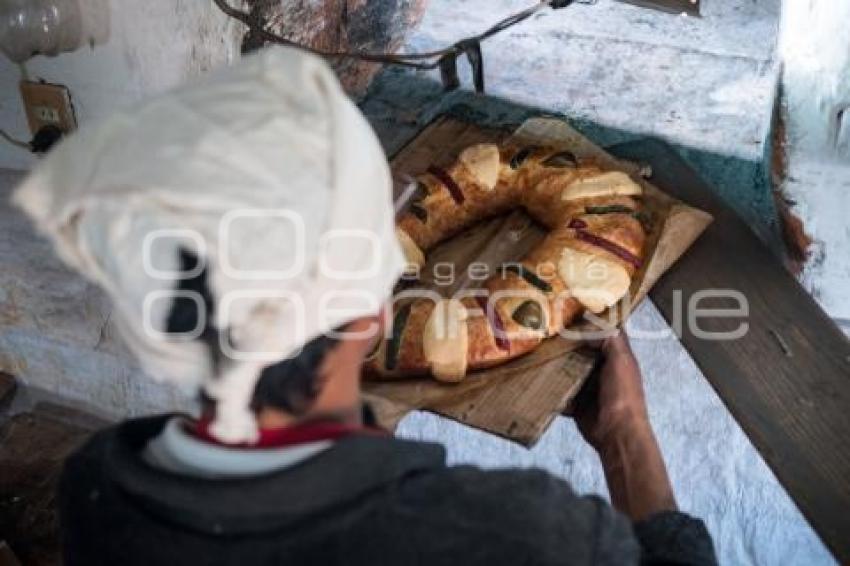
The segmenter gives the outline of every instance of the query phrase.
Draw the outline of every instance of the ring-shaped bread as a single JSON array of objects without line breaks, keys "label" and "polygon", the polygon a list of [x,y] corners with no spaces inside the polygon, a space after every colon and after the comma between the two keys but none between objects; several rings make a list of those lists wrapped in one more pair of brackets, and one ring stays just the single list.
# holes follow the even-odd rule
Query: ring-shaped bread
[{"label": "ring-shaped bread", "polygon": [[629,290],[632,277],[641,264],[646,235],[642,222],[641,186],[622,171],[605,171],[591,161],[580,159],[568,151],[537,146],[501,148],[494,144],[479,144],[466,148],[448,169],[433,166],[417,178],[417,194],[408,210],[397,221],[397,234],[411,269],[425,265],[425,253],[441,242],[484,219],[522,207],[549,231],[543,241],[520,261],[505,265],[484,283],[481,295],[437,299],[422,297],[394,304],[389,335],[379,342],[366,367],[372,374],[385,379],[431,373],[439,381],[460,382],[469,370],[494,366],[531,351],[545,339],[574,322],[586,310],[598,314],[619,301]]}]

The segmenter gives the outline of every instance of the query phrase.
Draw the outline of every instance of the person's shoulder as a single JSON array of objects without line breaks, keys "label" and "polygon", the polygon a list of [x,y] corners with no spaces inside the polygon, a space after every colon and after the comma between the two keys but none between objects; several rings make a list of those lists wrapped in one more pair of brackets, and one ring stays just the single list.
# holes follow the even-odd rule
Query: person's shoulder
[{"label": "person's shoulder", "polygon": [[95,432],[66,458],[63,468],[62,477],[82,476],[90,479],[98,476],[107,458],[120,444],[129,449],[137,443],[140,447],[159,432],[167,421],[172,415],[161,415],[141,418],[123,421],[103,428]]}]

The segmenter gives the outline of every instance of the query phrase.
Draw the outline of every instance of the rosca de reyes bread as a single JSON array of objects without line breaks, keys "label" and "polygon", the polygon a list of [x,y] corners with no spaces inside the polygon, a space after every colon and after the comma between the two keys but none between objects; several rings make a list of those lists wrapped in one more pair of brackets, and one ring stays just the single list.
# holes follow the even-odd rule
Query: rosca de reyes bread
[{"label": "rosca de reyes bread", "polygon": [[627,295],[634,274],[641,264],[646,236],[642,223],[641,187],[622,171],[605,171],[589,160],[579,159],[568,151],[543,147],[501,147],[491,143],[467,147],[449,168],[432,167],[417,177],[417,191],[407,211],[397,220],[397,234],[412,272],[425,265],[425,254],[439,243],[482,220],[521,207],[549,231],[543,241],[518,262],[503,265],[481,288],[450,299],[432,294],[394,302],[390,328],[370,358],[367,369],[371,376],[390,378],[429,374],[444,382],[460,382],[469,371],[501,364],[534,349],[546,338],[559,332],[587,311],[600,313]]}]

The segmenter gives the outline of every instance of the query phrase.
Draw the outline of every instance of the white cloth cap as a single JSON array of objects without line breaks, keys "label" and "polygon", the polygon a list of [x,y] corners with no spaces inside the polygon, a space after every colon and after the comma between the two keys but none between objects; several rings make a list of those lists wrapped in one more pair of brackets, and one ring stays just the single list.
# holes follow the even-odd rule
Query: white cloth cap
[{"label": "white cloth cap", "polygon": [[[12,198],[54,242],[58,253],[66,262],[106,290],[115,304],[113,320],[149,375],[174,382],[191,391],[201,387],[217,402],[217,417],[210,431],[224,442],[252,441],[258,432],[250,401],[262,368],[294,354],[306,342],[356,318],[378,313],[405,265],[395,234],[389,168],[372,128],[342,90],[332,71],[321,59],[298,50],[273,47],[183,87],[79,131],[59,144],[24,181]],[[181,246],[197,254],[205,265],[215,308],[212,323],[229,340],[223,345],[228,362],[214,365],[207,347],[198,339],[179,339],[163,333],[178,284]]]}]

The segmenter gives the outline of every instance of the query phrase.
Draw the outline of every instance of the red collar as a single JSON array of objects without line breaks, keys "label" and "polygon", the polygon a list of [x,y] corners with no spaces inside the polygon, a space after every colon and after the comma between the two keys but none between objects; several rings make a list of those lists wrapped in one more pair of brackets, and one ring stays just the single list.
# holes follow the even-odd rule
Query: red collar
[{"label": "red collar", "polygon": [[253,443],[228,444],[220,442],[209,433],[212,418],[206,417],[196,421],[190,421],[187,425],[188,431],[196,437],[207,442],[223,446],[245,448],[276,448],[326,440],[332,441],[355,434],[376,435],[387,435],[386,431],[377,428],[360,425],[352,425],[330,421],[318,421],[305,423],[283,428],[267,429],[259,429],[259,439]]}]

